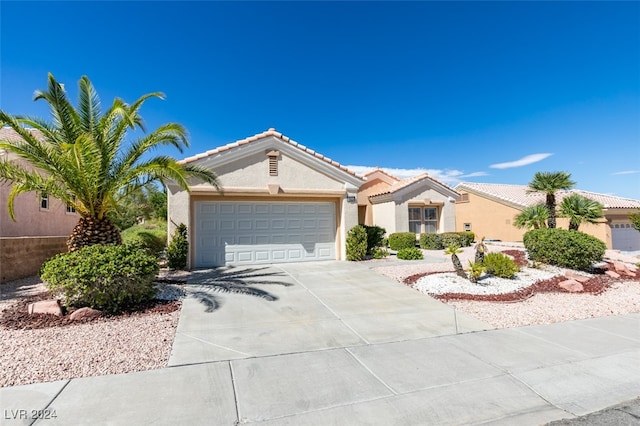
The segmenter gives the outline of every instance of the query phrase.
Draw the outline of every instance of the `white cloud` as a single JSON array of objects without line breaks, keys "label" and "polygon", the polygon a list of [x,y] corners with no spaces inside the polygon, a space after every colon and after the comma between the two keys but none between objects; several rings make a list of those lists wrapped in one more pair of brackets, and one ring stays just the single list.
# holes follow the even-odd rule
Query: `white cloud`
[{"label": "white cloud", "polygon": [[612,173],[612,175],[622,175],[635,174],[639,174],[640,172],[640,170],[630,170],[628,171],[623,171]]},{"label": "white cloud", "polygon": [[[407,178],[426,173],[433,178],[438,180],[450,186],[454,186],[461,182],[461,178],[482,176],[486,176],[487,172],[475,172],[467,174],[458,170],[445,170],[437,169],[415,168],[411,169],[397,168],[391,168],[379,167],[384,171],[401,179]],[[348,165],[347,168],[361,175],[367,173],[376,167],[351,165]]]},{"label": "white cloud", "polygon": [[502,169],[520,167],[535,163],[543,160],[552,155],[551,153],[539,153],[526,156],[518,160],[508,162],[493,164],[489,166],[491,168]]}]

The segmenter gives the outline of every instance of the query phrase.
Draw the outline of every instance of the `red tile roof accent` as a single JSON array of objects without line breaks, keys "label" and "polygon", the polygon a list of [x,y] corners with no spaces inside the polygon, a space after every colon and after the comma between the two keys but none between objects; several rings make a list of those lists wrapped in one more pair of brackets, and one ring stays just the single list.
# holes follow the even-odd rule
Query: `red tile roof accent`
[{"label": "red tile roof accent", "polygon": [[[524,208],[533,205],[545,203],[546,197],[544,193],[528,193],[529,187],[524,185],[493,184],[481,183],[462,182],[455,187],[458,192],[465,190],[489,196]],[[573,194],[578,194],[590,199],[600,202],[606,208],[640,208],[640,201],[626,198],[580,190],[561,190],[556,193],[556,200],[558,204],[567,196]]]},{"label": "red tile roof accent", "polygon": [[239,146],[272,136],[277,138],[305,152],[354,176],[359,177],[356,173],[334,160],[304,146],[279,132],[274,128],[269,128],[268,130],[234,142],[184,159],[178,162],[181,164],[185,164],[214,155],[227,150],[233,149]]},{"label": "red tile roof accent", "polygon": [[454,192],[458,192],[456,190],[443,183],[436,179],[428,175],[428,173],[423,173],[423,174],[400,180],[396,183],[392,185],[384,192],[372,195],[369,197],[376,197],[380,196],[394,193],[402,189],[414,184],[427,180],[434,182]]}]

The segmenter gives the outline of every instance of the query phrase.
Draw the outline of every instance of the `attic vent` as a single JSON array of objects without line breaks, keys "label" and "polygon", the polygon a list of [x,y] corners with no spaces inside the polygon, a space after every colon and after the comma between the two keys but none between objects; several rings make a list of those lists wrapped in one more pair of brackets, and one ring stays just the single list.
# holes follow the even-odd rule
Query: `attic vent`
[{"label": "attic vent", "polygon": [[457,203],[460,203],[469,202],[469,195],[468,193],[465,193],[461,194],[457,201]]},{"label": "attic vent", "polygon": [[267,154],[269,161],[269,175],[272,176],[278,176],[278,163],[279,151],[271,151],[267,153]]}]

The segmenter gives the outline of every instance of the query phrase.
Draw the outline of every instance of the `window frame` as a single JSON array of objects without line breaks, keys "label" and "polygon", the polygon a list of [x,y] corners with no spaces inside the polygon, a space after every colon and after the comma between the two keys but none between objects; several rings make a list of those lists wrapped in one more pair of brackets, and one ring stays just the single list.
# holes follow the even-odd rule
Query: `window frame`
[{"label": "window frame", "polygon": [[[431,224],[435,228],[435,232],[428,232],[429,233],[438,233],[439,229],[440,209],[437,205],[418,206],[412,205],[414,206],[408,206],[408,218],[409,228],[408,232],[412,232],[419,234],[427,232],[427,225]],[[412,209],[415,214],[416,209],[419,213],[419,219],[412,219]],[[434,213],[435,219],[428,219],[428,217],[432,217],[427,212]],[[415,232],[415,227],[418,221],[419,223],[418,228],[420,232]]]},{"label": "window frame", "polygon": [[45,193],[40,195],[40,210],[43,211],[49,211],[50,209],[50,202],[48,194]]}]

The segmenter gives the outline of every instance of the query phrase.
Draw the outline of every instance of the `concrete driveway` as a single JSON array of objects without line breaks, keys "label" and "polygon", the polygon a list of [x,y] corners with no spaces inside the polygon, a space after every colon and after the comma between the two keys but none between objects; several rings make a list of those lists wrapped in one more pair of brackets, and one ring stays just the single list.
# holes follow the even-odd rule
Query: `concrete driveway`
[{"label": "concrete driveway", "polygon": [[[573,418],[640,396],[640,314],[492,331],[484,324],[370,270],[366,265],[343,262],[323,262],[248,268],[230,268],[194,273],[189,285],[190,296],[184,302],[169,368],[144,372],[77,379],[0,389],[0,400],[5,411],[1,424],[32,424],[31,420],[14,418],[18,410],[46,409],[57,414],[42,423],[71,425],[94,424],[226,425],[245,424],[286,425],[459,425],[463,424],[534,425],[565,418]],[[228,293],[219,289],[254,293],[260,296]]]}]

